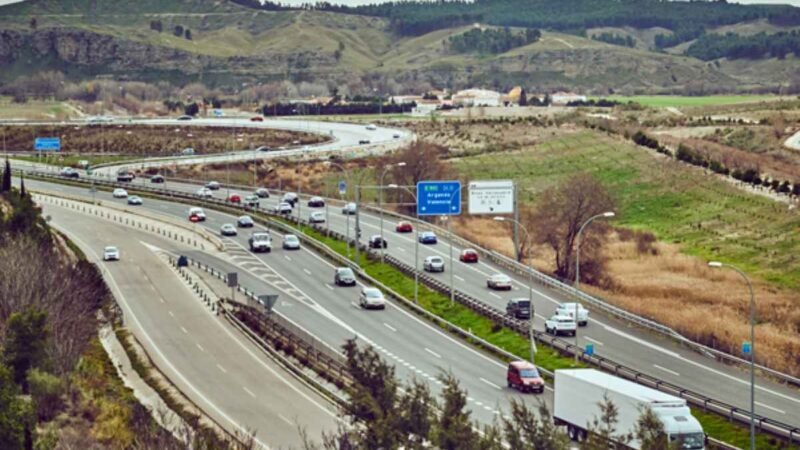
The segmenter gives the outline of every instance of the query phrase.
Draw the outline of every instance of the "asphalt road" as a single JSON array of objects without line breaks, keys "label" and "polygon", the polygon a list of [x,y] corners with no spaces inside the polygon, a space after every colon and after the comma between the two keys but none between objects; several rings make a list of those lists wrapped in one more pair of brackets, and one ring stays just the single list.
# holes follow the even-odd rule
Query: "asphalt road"
[{"label": "asphalt road", "polygon": [[[183,253],[184,248],[174,242],[105,220],[90,217],[62,207],[46,205],[43,213],[52,216],[52,223],[69,234],[90,259],[105,267],[109,275],[108,282],[123,310],[126,323],[146,349],[158,367],[176,386],[220,424],[233,433],[254,430],[258,441],[269,447],[299,447],[303,444],[297,427],[304,427],[312,439],[317,440],[323,430],[331,431],[336,428],[335,409],[329,402],[287,373],[223,320],[211,313],[153,251],[157,248]],[[102,262],[102,248],[111,244],[120,247],[122,260],[118,262]]]},{"label": "asphalt road", "polygon": [[[746,373],[679,346],[669,339],[633,328],[618,320],[593,314],[587,327],[581,327],[578,333],[578,343],[582,346],[590,342],[595,345],[595,352],[640,371],[745,409],[749,408],[749,380]],[[514,289],[510,292],[495,292],[486,288],[485,280],[490,274],[505,271],[483,260],[478,264],[464,264],[456,261],[451,265],[449,261],[449,246],[444,236],[439,236],[439,244],[431,246],[419,246],[419,268],[426,256],[437,255],[446,259],[446,273],[433,275],[448,283],[451,270],[457,289],[503,310],[508,299],[515,297],[528,297],[527,281],[508,272],[514,281]],[[782,422],[800,426],[800,396],[796,390],[761,377],[757,384],[756,408],[758,413]],[[414,235],[394,233],[396,221],[387,217],[384,220],[384,233],[389,245],[387,252],[410,265],[414,264]],[[549,316],[562,299],[560,294],[535,285],[533,300],[537,317],[534,325],[542,331],[544,317]],[[332,269],[303,266],[309,273],[297,273],[299,285],[309,285],[310,277],[323,281],[332,277]],[[364,241],[374,234],[379,234],[379,219],[373,214],[361,214],[362,237]],[[328,210],[331,229],[344,233],[346,229],[347,216],[341,214],[340,205],[331,205]],[[181,207],[148,200],[145,205],[185,219],[188,206]],[[287,275],[296,269],[298,262],[266,256],[264,258],[281,273]],[[168,188],[194,192],[199,186],[170,182]],[[296,210],[306,218],[312,209],[304,205]],[[221,221],[212,220],[207,223],[213,231],[218,231]],[[262,206],[271,206],[277,203],[277,198],[262,200]],[[454,246],[453,254],[456,258],[462,248]],[[223,189],[214,194],[223,198],[227,191]],[[354,230],[354,218],[350,216],[350,232]],[[573,342],[575,338],[563,337]],[[233,190],[244,194],[248,192]]]}]

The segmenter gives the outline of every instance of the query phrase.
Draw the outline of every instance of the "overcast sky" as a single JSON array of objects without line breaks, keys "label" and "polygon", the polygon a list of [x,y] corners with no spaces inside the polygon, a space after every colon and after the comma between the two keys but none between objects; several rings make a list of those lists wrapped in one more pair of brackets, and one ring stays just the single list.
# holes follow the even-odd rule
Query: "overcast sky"
[{"label": "overcast sky", "polygon": [[[749,4],[788,4],[800,7],[800,0],[739,0],[738,3]],[[332,3],[349,5],[353,6],[379,2],[382,0],[328,0]],[[280,3],[293,4],[298,4],[308,3],[308,0],[276,0]],[[25,0],[0,0],[0,5],[15,3]],[[728,0],[732,3],[735,2]]]}]

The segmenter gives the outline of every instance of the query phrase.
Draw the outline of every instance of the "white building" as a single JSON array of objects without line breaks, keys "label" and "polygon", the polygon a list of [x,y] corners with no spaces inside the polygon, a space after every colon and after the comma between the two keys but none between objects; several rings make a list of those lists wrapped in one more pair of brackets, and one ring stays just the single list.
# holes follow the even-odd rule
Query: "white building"
[{"label": "white building", "polygon": [[469,89],[460,91],[453,95],[452,100],[454,105],[467,106],[501,106],[503,96],[501,93],[493,91],[480,89]]},{"label": "white building", "polygon": [[557,92],[551,95],[551,103],[555,105],[565,105],[571,102],[578,101],[587,101],[587,97],[584,95],[580,95],[575,93],[569,92]]}]

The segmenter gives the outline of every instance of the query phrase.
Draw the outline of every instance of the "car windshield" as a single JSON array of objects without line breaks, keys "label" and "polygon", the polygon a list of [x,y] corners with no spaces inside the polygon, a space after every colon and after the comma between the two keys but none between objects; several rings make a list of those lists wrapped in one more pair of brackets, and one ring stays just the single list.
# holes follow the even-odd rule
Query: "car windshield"
[{"label": "car windshield", "polygon": [[524,308],[526,309],[530,307],[530,302],[526,300],[524,301],[518,301],[517,304],[519,307]]},{"label": "car windshield", "polygon": [[252,236],[255,241],[269,240],[269,236],[265,234],[255,234]]},{"label": "car windshield", "polygon": [[248,216],[243,216],[239,218],[240,221],[245,222],[250,222],[253,220]]},{"label": "car windshield", "polygon": [[380,291],[376,289],[366,289],[365,292],[366,297],[371,298],[382,298],[382,295]]},{"label": "car windshield", "polygon": [[116,252],[117,250],[117,248],[115,247],[106,247],[105,250],[107,252]]},{"label": "car windshield", "polygon": [[528,378],[538,378],[539,374],[537,370],[535,369],[522,369],[520,372],[521,377]]},{"label": "car windshield", "polygon": [[285,240],[288,242],[293,243],[298,241],[298,239],[296,236],[290,235],[291,236],[286,236]]},{"label": "car windshield", "polygon": [[704,449],[705,437],[704,433],[687,433],[685,434],[674,435],[670,436],[670,441],[679,441],[679,448],[684,449]]},{"label": "car windshield", "polygon": [[432,257],[430,261],[433,263],[442,263],[443,261],[442,259],[438,257],[434,257],[433,259]]},{"label": "car windshield", "polygon": [[351,269],[347,268],[343,269],[340,269],[339,272],[340,277],[348,277],[352,278],[354,275]]}]

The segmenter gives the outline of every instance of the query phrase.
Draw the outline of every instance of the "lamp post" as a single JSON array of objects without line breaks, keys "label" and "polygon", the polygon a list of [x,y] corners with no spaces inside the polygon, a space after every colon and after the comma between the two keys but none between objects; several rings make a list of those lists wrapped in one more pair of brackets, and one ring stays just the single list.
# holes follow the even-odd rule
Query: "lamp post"
[{"label": "lamp post", "polygon": [[[418,267],[419,234],[419,220],[418,209],[415,213],[417,221],[417,230],[415,242],[414,263],[414,278],[415,282],[414,297],[415,303],[418,303],[419,272]],[[406,186],[399,186],[396,184],[389,184],[388,188],[392,189],[396,189],[400,188],[412,195],[415,200],[415,204],[417,204],[417,198],[415,193]]]},{"label": "lamp post", "polygon": [[[584,229],[593,221],[599,218],[611,218],[615,217],[615,213],[612,211],[608,211],[591,217],[583,223],[578,232],[576,238],[576,273],[574,286],[576,290],[579,290],[580,276],[580,240]],[[575,301],[575,321],[576,325],[575,338],[576,346],[578,343],[578,338],[577,333],[579,318],[579,303]],[[578,359],[578,352],[576,352],[575,358]]]},{"label": "lamp post", "polygon": [[[534,336],[534,311],[532,295],[533,273],[532,263],[528,263],[529,279],[529,302],[530,306],[529,331],[529,337],[531,345],[531,362],[534,364],[536,348]],[[500,222],[510,222],[523,230],[526,236],[527,248],[532,249],[531,244],[530,235],[526,227],[516,219],[508,218],[501,216],[495,216],[493,220]]]},{"label": "lamp post", "polygon": [[755,382],[755,357],[754,353],[755,345],[754,339],[755,323],[756,316],[754,291],[751,282],[745,273],[735,266],[725,263],[714,261],[707,263],[711,268],[721,268],[726,267],[731,269],[738,273],[745,281],[748,287],[750,295],[750,347],[749,351],[750,363],[750,449],[755,450]]},{"label": "lamp post", "polygon": [[[379,181],[379,201],[378,205],[380,218],[380,234],[382,240],[383,238],[383,216],[384,216],[382,208],[383,194],[384,177],[392,167],[403,167],[407,164],[404,162],[399,162],[395,164],[390,164],[385,167],[381,174]],[[381,262],[384,263],[384,250],[382,242],[380,249],[381,258]]]}]

